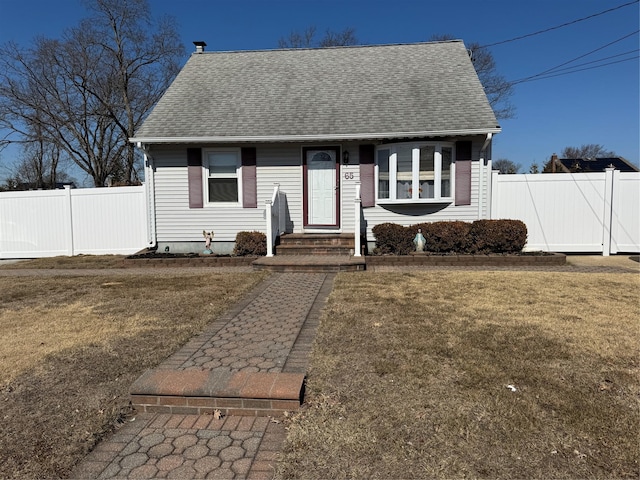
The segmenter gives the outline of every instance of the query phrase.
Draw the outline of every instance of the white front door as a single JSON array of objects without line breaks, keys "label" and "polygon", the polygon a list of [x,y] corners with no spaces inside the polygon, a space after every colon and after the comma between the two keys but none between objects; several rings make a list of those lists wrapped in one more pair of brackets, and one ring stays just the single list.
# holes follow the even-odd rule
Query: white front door
[{"label": "white front door", "polygon": [[330,227],[337,227],[339,216],[339,197],[338,156],[339,150],[336,146],[328,148],[309,148],[304,150],[305,162],[305,226]]}]

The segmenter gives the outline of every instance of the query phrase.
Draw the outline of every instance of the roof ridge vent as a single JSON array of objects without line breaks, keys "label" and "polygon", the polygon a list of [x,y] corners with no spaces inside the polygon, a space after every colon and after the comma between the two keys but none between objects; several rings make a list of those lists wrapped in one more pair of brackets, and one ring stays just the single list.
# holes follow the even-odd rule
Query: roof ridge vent
[{"label": "roof ridge vent", "polygon": [[193,44],[194,44],[196,48],[196,52],[194,53],[202,53],[205,51],[205,47],[207,46],[206,42],[202,41],[194,41]]}]

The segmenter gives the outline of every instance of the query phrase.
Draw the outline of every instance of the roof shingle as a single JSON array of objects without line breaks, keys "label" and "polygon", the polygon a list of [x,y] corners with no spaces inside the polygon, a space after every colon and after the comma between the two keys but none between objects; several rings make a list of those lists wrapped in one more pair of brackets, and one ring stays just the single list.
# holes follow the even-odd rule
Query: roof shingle
[{"label": "roof shingle", "polygon": [[134,140],[149,143],[175,141],[214,140],[270,140],[304,138],[372,138],[438,134],[497,132],[499,127],[462,41],[414,44],[308,49],[194,53],[136,134]]}]

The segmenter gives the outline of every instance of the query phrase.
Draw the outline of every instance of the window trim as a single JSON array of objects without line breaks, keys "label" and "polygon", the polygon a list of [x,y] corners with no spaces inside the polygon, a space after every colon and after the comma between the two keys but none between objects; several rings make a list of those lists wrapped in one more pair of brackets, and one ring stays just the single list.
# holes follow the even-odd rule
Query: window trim
[{"label": "window trim", "polygon": [[[375,156],[375,195],[377,204],[434,204],[453,203],[455,196],[455,142],[435,141],[423,141],[419,142],[407,142],[383,144],[377,146]],[[420,149],[427,146],[434,147],[434,198],[419,198],[419,189],[415,189],[413,186],[419,183],[420,169]],[[398,150],[407,148],[411,149],[412,175],[412,198],[397,199],[397,174]],[[379,152],[383,150],[388,150],[389,198],[380,198],[380,187]],[[441,196],[442,168],[442,147],[451,148],[451,163],[449,181],[449,196]]]},{"label": "window trim", "polygon": [[[205,205],[212,206],[242,206],[243,193],[242,188],[242,153],[240,148],[234,147],[227,148],[213,148],[203,149],[204,185],[203,189],[204,193]],[[209,179],[213,178],[235,178],[237,186],[237,200],[229,202],[215,201],[210,201],[209,188]],[[215,174],[211,175],[209,167],[210,167],[209,155],[213,153],[233,153],[236,158],[236,166],[235,175],[232,177],[231,174],[227,175]]]}]

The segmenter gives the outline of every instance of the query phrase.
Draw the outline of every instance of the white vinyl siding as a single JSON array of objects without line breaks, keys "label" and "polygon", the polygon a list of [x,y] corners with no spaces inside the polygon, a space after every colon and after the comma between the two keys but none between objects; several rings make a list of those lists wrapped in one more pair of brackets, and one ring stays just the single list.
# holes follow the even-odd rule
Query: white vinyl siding
[{"label": "white vinyl siding", "polygon": [[[263,144],[256,147],[257,208],[242,208],[241,204],[205,203],[203,208],[189,208],[186,147],[164,146],[154,146],[152,152],[154,168],[157,241],[162,242],[203,242],[202,230],[215,232],[214,242],[234,242],[238,231],[266,231],[265,204],[272,196],[275,182],[286,196],[286,232],[304,233],[303,220],[303,195],[302,144]],[[478,205],[479,191],[479,156],[484,138],[476,137],[473,141],[471,191],[471,205],[436,204],[382,205],[362,209],[362,225],[367,227],[367,241],[373,241],[372,227],[380,223],[391,222],[407,225],[425,221],[454,220],[473,221],[488,212],[486,204],[489,181],[483,181],[483,206]],[[356,184],[360,181],[359,158],[359,142],[338,144],[342,151],[349,151],[349,163],[340,165],[340,231],[346,233],[354,232]],[[239,149],[240,145],[229,145],[224,147]],[[213,148],[203,145],[203,153]]]},{"label": "white vinyl siding", "polygon": [[156,225],[158,242],[203,242],[202,231],[215,231],[214,241],[233,242],[238,231],[253,230],[265,232],[267,223],[264,217],[265,203],[273,194],[274,183],[280,183],[280,189],[287,194],[288,229],[301,226],[302,210],[301,198],[302,197],[300,146],[257,146],[257,164],[256,169],[257,181],[258,208],[244,208],[239,204],[206,204],[202,209],[189,209],[186,148],[164,147],[154,146]]}]

